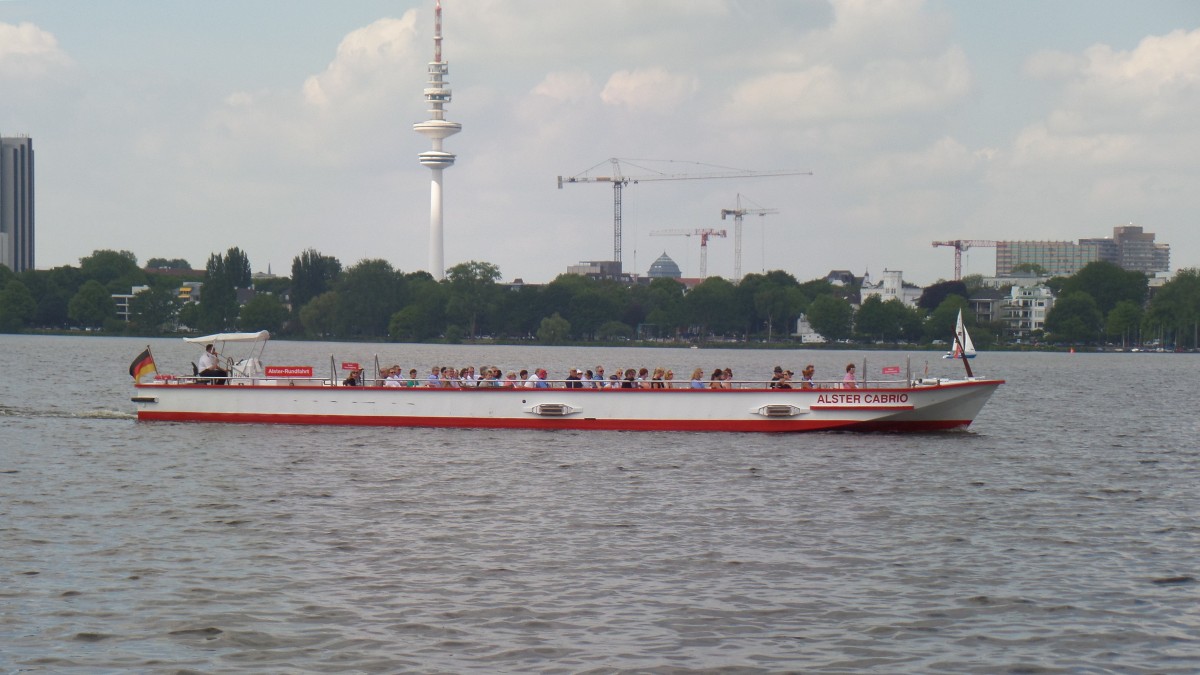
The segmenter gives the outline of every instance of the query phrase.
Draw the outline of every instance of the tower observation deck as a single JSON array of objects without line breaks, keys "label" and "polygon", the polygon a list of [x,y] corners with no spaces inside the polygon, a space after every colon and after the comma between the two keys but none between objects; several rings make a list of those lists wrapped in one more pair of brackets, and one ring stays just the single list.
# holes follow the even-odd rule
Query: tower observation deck
[{"label": "tower observation deck", "polygon": [[449,69],[442,56],[441,3],[437,0],[435,7],[434,60],[428,63],[428,81],[423,93],[428,105],[429,120],[413,125],[414,131],[430,139],[432,148],[418,155],[420,163],[432,171],[429,255],[428,272],[437,280],[443,280],[445,273],[444,254],[442,176],[443,170],[453,166],[457,155],[443,150],[443,140],[461,131],[461,123],[446,121],[444,107],[451,99],[451,92],[447,78]]}]

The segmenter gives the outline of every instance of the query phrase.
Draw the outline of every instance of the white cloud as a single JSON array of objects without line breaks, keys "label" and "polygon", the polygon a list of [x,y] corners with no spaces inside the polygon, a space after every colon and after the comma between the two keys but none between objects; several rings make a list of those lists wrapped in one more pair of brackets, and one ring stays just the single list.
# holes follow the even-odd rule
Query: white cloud
[{"label": "white cloud", "polygon": [[16,25],[0,22],[0,78],[33,79],[42,76],[55,69],[71,65],[72,61],[66,53],[60,49],[56,36],[26,21]]},{"label": "white cloud", "polygon": [[388,75],[403,71],[404,67],[417,62],[415,47],[416,35],[416,10],[408,10],[401,19],[385,18],[350,33],[339,44],[335,58],[321,74],[311,76],[304,82],[303,91],[305,99],[311,105],[324,107],[358,99],[369,93],[378,85],[385,84]]},{"label": "white cloud", "polygon": [[573,71],[561,71],[549,73],[532,91],[533,94],[548,97],[557,101],[574,103],[582,101],[595,95],[596,87],[591,77],[585,71],[575,70]]},{"label": "white cloud", "polygon": [[673,111],[695,93],[699,87],[698,81],[694,76],[672,73],[663,68],[653,68],[618,71],[612,74],[601,93],[601,98],[606,104],[622,107],[631,111],[642,111],[658,113],[667,113]]},{"label": "white cloud", "polygon": [[[1164,126],[1190,128],[1194,126],[1196,113],[1200,108],[1200,28],[1189,32],[1178,30],[1165,35],[1145,37],[1134,50],[1117,51],[1107,45],[1094,45],[1078,56],[1046,51],[1034,56],[1026,63],[1026,72],[1042,79],[1065,83],[1059,107],[1050,117],[1054,126],[1074,133],[1103,133],[1118,130],[1164,130]],[[1070,122],[1070,127],[1058,126]]]}]

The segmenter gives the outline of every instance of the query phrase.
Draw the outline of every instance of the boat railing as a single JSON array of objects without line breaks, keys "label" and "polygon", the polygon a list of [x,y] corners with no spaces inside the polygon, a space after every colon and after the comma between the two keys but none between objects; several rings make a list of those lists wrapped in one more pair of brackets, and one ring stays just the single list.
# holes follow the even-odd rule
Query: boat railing
[{"label": "boat railing", "polygon": [[[211,377],[198,375],[164,380],[164,384],[189,384],[223,386],[288,386],[321,387],[455,389],[527,389],[524,383],[513,384],[502,381],[450,382],[431,388],[426,380],[418,379],[415,386],[402,381],[398,384],[390,384],[381,379],[369,379],[360,385],[350,385],[325,377],[307,377],[221,376]],[[711,381],[704,381],[704,387],[692,388],[690,381],[680,380],[668,383],[664,381],[661,388],[656,380],[633,387],[624,387],[622,383],[591,381],[548,379],[545,383],[549,389],[584,389],[608,391],[617,391],[626,389],[645,390],[669,389],[674,390],[752,390],[777,389],[770,380],[744,380],[722,381],[720,387],[715,387]],[[872,379],[858,381],[855,387],[874,389],[907,387],[910,383],[900,379]],[[842,380],[815,380],[811,389],[845,389]],[[792,382],[789,386],[778,389],[806,389],[798,382]]]}]

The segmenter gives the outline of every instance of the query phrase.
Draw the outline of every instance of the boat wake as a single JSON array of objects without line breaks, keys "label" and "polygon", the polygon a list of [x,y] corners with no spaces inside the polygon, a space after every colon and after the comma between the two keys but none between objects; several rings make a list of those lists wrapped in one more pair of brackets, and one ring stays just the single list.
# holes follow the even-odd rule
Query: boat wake
[{"label": "boat wake", "polygon": [[0,418],[6,417],[19,418],[56,418],[65,419],[136,420],[136,414],[124,411],[104,409],[81,411],[45,409],[34,409],[6,406],[0,405]]}]

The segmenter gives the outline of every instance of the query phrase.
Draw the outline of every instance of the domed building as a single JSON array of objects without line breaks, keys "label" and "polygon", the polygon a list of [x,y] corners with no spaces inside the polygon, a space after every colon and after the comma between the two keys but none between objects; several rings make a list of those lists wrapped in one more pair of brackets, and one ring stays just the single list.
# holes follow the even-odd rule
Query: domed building
[{"label": "domed building", "polygon": [[648,276],[652,278],[666,278],[679,279],[683,276],[681,270],[675,261],[667,255],[665,252],[656,260],[651,265],[648,272]]}]

